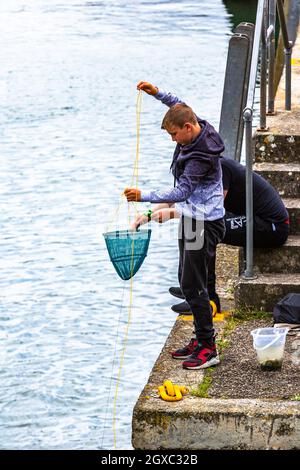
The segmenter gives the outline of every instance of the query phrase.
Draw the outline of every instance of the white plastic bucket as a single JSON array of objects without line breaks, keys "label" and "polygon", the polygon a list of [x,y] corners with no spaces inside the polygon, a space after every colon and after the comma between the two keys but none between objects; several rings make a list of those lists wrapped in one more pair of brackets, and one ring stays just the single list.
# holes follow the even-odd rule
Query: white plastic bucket
[{"label": "white plastic bucket", "polygon": [[281,368],[283,359],[286,336],[289,329],[287,328],[277,328],[270,327],[266,328],[259,328],[250,332],[253,338],[253,345],[256,351],[258,360],[260,365],[262,369],[267,370],[272,370]]}]

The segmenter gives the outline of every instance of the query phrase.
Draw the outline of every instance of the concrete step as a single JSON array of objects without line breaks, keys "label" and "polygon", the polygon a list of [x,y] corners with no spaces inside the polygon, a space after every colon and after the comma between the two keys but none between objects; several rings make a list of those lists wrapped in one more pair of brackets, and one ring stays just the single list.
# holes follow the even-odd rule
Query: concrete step
[{"label": "concrete step", "polygon": [[264,273],[300,273],[300,236],[291,235],[283,246],[274,248],[255,248],[254,250],[253,263],[255,272]]},{"label": "concrete step", "polygon": [[293,131],[287,129],[285,134],[279,134],[268,132],[261,132],[257,131],[254,137],[255,149],[255,162],[285,163],[300,163],[300,135],[295,135]]},{"label": "concrete step", "polygon": [[237,309],[244,308],[249,308],[255,310],[261,310],[269,312],[272,312],[274,307],[279,300],[289,293],[300,293],[300,273],[293,273],[291,274],[267,274],[259,275],[256,279],[250,280],[246,280],[241,277],[235,291],[235,304]]},{"label": "concrete step", "polygon": [[282,197],[293,198],[300,198],[300,164],[288,163],[290,164],[272,163],[254,163],[253,169],[265,179],[271,183],[277,190]]},{"label": "concrete step", "polygon": [[293,235],[300,235],[300,199],[294,198],[283,198],[283,202],[285,206],[288,211],[290,220],[290,234]]}]

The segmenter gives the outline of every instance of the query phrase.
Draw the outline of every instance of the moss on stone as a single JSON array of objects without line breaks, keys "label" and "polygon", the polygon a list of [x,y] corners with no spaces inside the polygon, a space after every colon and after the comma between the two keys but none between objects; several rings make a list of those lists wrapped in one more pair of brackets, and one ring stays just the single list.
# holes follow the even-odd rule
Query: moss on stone
[{"label": "moss on stone", "polygon": [[244,308],[242,309],[237,309],[233,314],[233,319],[243,321],[249,321],[257,319],[268,319],[271,317],[270,313],[263,311],[256,311],[248,308]]},{"label": "moss on stone", "polygon": [[211,385],[212,381],[212,378],[213,368],[210,368],[206,369],[204,377],[202,381],[198,386],[197,388],[191,390],[191,395],[194,396],[201,398],[209,398],[208,390]]},{"label": "moss on stone", "polygon": [[296,401],[300,401],[300,394],[297,394],[292,397],[291,396],[291,400]]},{"label": "moss on stone", "polygon": [[138,422],[142,422],[145,423],[150,426],[154,426],[166,430],[168,429],[172,421],[172,416],[169,414],[165,412],[157,411],[159,410],[150,413],[146,411],[139,410],[137,416],[135,417]]},{"label": "moss on stone", "polygon": [[288,436],[294,433],[294,427],[287,423],[281,422],[278,429],[276,430],[275,434],[279,436]]}]

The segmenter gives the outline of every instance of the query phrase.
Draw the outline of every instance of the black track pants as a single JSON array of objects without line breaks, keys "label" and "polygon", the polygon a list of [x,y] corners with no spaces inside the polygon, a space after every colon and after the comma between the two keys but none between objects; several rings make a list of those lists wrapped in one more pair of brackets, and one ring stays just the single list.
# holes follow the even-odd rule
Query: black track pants
[{"label": "black track pants", "polygon": [[[215,256],[216,248],[217,244],[221,241],[224,235],[225,228],[223,219],[212,221],[205,221],[202,236],[203,247],[197,249],[193,249],[189,234],[187,234],[186,226],[184,218],[182,218],[179,227],[179,281],[181,289],[186,300],[189,304],[194,316],[195,333],[198,340],[207,340],[213,338],[214,332],[212,318],[212,314],[207,287],[208,279],[208,266],[210,262]],[[195,226],[196,222],[193,218],[188,220]]]}]

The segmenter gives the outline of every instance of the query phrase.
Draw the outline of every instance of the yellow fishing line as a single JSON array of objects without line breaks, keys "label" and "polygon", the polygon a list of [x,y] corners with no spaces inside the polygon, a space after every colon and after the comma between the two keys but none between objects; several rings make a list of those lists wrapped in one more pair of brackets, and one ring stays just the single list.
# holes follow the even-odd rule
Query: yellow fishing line
[{"label": "yellow fishing line", "polygon": [[[139,164],[140,142],[140,127],[142,96],[142,92],[140,89],[137,96],[136,105],[136,154],[134,163],[134,167],[131,182],[131,187],[135,187],[136,191],[138,188]],[[130,210],[131,206],[134,208],[135,212],[135,216],[139,215],[138,214],[138,211],[136,207],[136,203],[133,203],[128,205],[128,220],[129,226],[131,222],[130,217]]]},{"label": "yellow fishing line", "polygon": [[[123,366],[128,336],[130,324],[131,324],[132,305],[133,295],[133,254],[132,256],[131,270],[130,287],[130,293],[128,313],[127,323],[125,333],[122,351],[121,352],[120,364],[117,377],[113,408],[113,426],[114,444],[114,448],[117,449],[117,442],[116,423],[117,401],[120,381],[122,368]],[[134,250],[134,240],[132,243],[132,255]]]},{"label": "yellow fishing line", "polygon": [[[141,112],[142,96],[142,92],[140,89],[137,96],[136,105],[136,155],[134,165],[134,169],[131,182],[131,186],[134,186],[134,182],[137,190],[138,182],[138,169],[140,146],[140,120]],[[134,180],[135,177],[135,182]]]},{"label": "yellow fishing line", "polygon": [[[140,89],[137,96],[136,105],[136,154],[134,164],[133,174],[132,175],[130,187],[135,187],[135,189],[138,189],[138,182],[139,164],[140,142],[140,120],[141,112],[142,96],[142,92]],[[115,210],[111,218],[106,227],[106,232],[108,232],[110,226],[114,225],[118,217],[120,209],[123,203],[126,202],[126,198],[122,192],[119,198],[119,201]],[[138,216],[138,211],[135,203],[128,202],[128,225],[131,226],[131,217],[130,213],[132,207],[135,212],[134,217]]]},{"label": "yellow fishing line", "polygon": [[[132,240],[131,263],[131,273],[130,282],[128,315],[124,338],[122,352],[121,350],[120,364],[116,381],[116,385],[113,408],[113,428],[114,444],[114,448],[117,449],[116,417],[117,411],[117,400],[122,368],[123,366],[129,330],[131,322],[132,309],[133,293],[133,280],[134,258],[134,237]],[[141,104],[142,94],[141,90],[139,90],[136,103],[136,137],[137,135],[136,144],[136,155],[134,165],[134,169],[131,182],[131,187],[133,187],[135,181],[135,188],[138,189],[138,173],[140,142],[140,126]],[[128,204],[128,214],[129,226],[130,224],[130,204]],[[134,203],[133,205],[137,213],[137,211]]]}]

